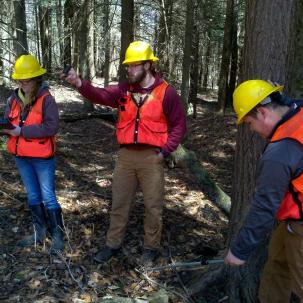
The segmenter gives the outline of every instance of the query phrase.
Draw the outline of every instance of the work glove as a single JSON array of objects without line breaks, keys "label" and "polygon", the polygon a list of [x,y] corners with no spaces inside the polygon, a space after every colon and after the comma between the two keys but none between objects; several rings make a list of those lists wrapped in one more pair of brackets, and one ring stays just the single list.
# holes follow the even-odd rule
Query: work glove
[{"label": "work glove", "polygon": [[20,136],[21,131],[21,127],[17,125],[16,124],[14,129],[3,129],[2,132],[9,135],[14,136]]}]

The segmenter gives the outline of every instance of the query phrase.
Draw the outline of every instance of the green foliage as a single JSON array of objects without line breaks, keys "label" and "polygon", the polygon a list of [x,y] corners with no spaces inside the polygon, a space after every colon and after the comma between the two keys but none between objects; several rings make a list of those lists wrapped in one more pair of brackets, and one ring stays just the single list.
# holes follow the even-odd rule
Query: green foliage
[{"label": "green foliage", "polygon": [[0,151],[6,151],[6,146],[7,138],[5,136],[1,136],[3,137],[0,137]]}]

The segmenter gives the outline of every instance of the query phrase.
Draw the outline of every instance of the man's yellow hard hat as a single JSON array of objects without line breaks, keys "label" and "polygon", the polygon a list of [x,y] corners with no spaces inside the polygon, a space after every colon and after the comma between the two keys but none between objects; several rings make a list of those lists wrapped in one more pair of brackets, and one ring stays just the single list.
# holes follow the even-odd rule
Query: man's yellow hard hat
[{"label": "man's yellow hard hat", "polygon": [[157,57],[155,57],[150,45],[150,44],[147,43],[142,41],[135,41],[131,43],[130,44],[127,49],[125,55],[125,59],[122,64],[128,64],[134,62],[151,60],[151,61],[155,62],[159,60]]},{"label": "man's yellow hard hat", "polygon": [[239,124],[243,122],[243,118],[256,106],[263,100],[272,93],[277,91],[281,92],[283,90],[283,86],[275,86],[266,81],[262,80],[249,80],[240,84],[235,90],[233,94],[233,104],[234,110],[237,115],[237,123]]}]

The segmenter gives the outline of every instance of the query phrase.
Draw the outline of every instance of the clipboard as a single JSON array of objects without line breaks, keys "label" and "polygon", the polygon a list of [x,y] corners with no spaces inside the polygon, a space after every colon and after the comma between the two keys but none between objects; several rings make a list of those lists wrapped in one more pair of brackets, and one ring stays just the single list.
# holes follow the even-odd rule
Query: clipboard
[{"label": "clipboard", "polygon": [[0,119],[0,129],[7,129],[11,130],[15,128],[15,126],[7,119]]}]

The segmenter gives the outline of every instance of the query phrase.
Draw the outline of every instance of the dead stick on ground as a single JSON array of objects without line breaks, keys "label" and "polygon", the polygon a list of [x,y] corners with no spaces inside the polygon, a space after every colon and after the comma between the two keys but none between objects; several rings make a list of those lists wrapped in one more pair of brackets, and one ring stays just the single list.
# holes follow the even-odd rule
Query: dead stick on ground
[{"label": "dead stick on ground", "polygon": [[[186,287],[182,281],[182,280],[178,272],[175,267],[174,271],[177,276],[178,280],[184,291],[188,297],[189,298],[189,302],[193,302],[192,298],[191,300],[190,297],[189,291]],[[170,233],[169,231],[167,236],[168,240],[168,243],[169,257],[171,261],[172,265],[173,264],[175,263],[172,257],[170,246]]]},{"label": "dead stick on ground", "polygon": [[45,275],[46,282],[49,282],[49,280],[47,276],[47,274],[48,266],[47,266],[44,272],[44,277]]},{"label": "dead stick on ground", "polygon": [[60,226],[60,229],[62,229],[62,231],[66,236],[69,248],[71,253],[73,252],[73,250],[70,243],[70,239],[68,231],[65,225],[65,221],[63,216],[61,213],[62,218],[63,230]]},{"label": "dead stick on ground", "polygon": [[82,292],[84,289],[80,284],[78,280],[76,279],[71,271],[70,266],[67,262],[65,258],[60,252],[56,252],[57,256],[63,261],[66,266],[70,276],[74,282],[76,282],[78,286],[81,290]]},{"label": "dead stick on ground", "polygon": [[185,303],[190,303],[192,302],[188,300],[190,299],[186,297],[178,292],[177,292],[166,287],[160,283],[157,282],[149,277],[148,276],[148,275],[143,272],[142,273],[139,269],[135,268],[135,271],[142,275],[145,279],[146,280],[151,284],[157,285],[158,286],[166,290],[166,291],[171,293],[183,299]]},{"label": "dead stick on ground", "polygon": [[7,196],[14,201],[15,201],[22,204],[23,202],[15,198],[4,191],[2,190],[0,190],[0,192],[6,196]]}]

